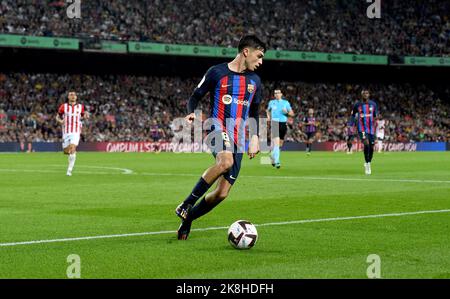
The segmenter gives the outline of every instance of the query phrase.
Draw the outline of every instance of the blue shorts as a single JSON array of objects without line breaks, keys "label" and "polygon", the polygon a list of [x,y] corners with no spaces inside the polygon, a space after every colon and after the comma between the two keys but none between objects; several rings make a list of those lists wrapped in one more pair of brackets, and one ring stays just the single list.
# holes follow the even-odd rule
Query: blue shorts
[{"label": "blue shorts", "polygon": [[[213,147],[211,152],[216,159],[217,154],[223,151],[227,151],[232,152],[233,158],[233,164],[231,168],[227,172],[223,174],[224,178],[232,185],[233,185],[237,178],[239,174],[241,166],[241,162],[243,157],[243,153],[239,151],[237,145],[230,140],[226,134],[225,135],[219,134],[216,139],[214,139],[211,143]],[[217,145],[222,145],[216,148],[215,144],[218,140]]]},{"label": "blue shorts", "polygon": [[307,132],[306,135],[307,135],[307,139],[308,141],[314,138],[316,132]]},{"label": "blue shorts", "polygon": [[364,142],[366,140],[368,140],[370,145],[374,145],[375,143],[375,138],[374,134],[369,134],[364,132],[360,132],[358,133],[361,141]]}]

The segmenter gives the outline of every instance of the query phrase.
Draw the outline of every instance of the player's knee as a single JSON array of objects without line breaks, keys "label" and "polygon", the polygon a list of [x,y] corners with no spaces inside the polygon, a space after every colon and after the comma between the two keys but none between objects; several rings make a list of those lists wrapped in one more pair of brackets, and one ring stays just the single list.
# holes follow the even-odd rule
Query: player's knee
[{"label": "player's knee", "polygon": [[219,167],[222,173],[227,171],[232,167],[233,163],[233,159],[227,158],[225,159],[221,159],[218,164]]}]

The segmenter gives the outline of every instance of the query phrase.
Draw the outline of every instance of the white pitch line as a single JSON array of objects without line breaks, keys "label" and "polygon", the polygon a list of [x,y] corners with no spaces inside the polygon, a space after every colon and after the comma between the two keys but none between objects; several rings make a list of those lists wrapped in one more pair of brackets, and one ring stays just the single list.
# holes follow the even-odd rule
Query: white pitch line
[{"label": "white pitch line", "polygon": [[[64,175],[65,171],[51,170],[45,170],[21,169],[0,169],[0,172],[17,172],[36,173],[59,173]],[[121,175],[124,173],[120,173],[100,172],[80,171],[77,170],[76,172],[80,174],[91,174],[110,175]]]},{"label": "white pitch line", "polygon": [[[331,177],[319,177],[297,176],[269,176],[241,175],[241,177],[247,178],[270,179],[281,179],[304,180],[318,180],[341,181],[353,181],[376,182],[410,183],[437,183],[450,184],[450,180],[435,180],[413,179],[373,179],[365,177],[366,178],[353,178]],[[128,175],[133,174],[133,175],[156,176],[168,176],[191,177],[198,177],[198,174],[170,173],[148,173],[144,172],[140,173],[134,172],[132,170],[124,168],[102,167],[92,167],[91,168],[109,169],[122,171],[121,173],[103,172],[94,172],[77,170],[76,173],[85,174],[117,175],[125,174]],[[61,171],[52,170],[26,169],[0,169],[0,172],[20,172],[53,173],[61,173]],[[79,166],[82,167],[90,167],[88,166]]]},{"label": "white pitch line", "polygon": [[[297,176],[266,176],[260,175],[262,176],[248,175],[243,175],[240,177],[251,178],[279,179],[292,179],[297,180],[295,179],[304,180],[324,180],[347,181],[360,181],[383,182],[395,182],[418,183],[449,183],[450,185],[450,181],[440,180],[432,180],[410,179],[381,179],[359,178],[352,178],[330,177],[319,177]],[[187,176],[198,177],[198,174],[167,173],[147,173],[138,173],[139,175],[156,176]]]},{"label": "white pitch line", "polygon": [[[402,216],[426,214],[445,213],[450,212],[450,209],[445,209],[441,210],[418,211],[414,212],[393,213],[370,215],[356,216],[340,217],[316,219],[306,219],[302,220],[256,224],[257,227],[268,226],[289,225],[292,224],[299,224],[321,222],[342,221],[346,220],[365,219],[389,217],[398,217]],[[23,245],[27,245],[47,243],[68,242],[75,241],[99,239],[130,237],[152,235],[171,234],[175,234],[177,231],[157,231],[153,232],[148,232],[134,233],[122,234],[104,235],[81,237],[67,238],[43,240],[29,241],[5,243],[0,243],[0,247],[7,247]],[[228,227],[213,227],[193,229],[190,231],[202,231],[217,230],[228,229]]]},{"label": "white pitch line", "polygon": [[[101,169],[105,169],[118,170],[122,172],[122,174],[126,174],[126,175],[135,173],[131,170],[131,169],[114,167],[98,166],[91,166],[85,165],[81,165],[77,167],[86,168]],[[50,164],[52,165],[47,165],[50,166],[61,167],[65,167],[65,165],[55,164]]]}]

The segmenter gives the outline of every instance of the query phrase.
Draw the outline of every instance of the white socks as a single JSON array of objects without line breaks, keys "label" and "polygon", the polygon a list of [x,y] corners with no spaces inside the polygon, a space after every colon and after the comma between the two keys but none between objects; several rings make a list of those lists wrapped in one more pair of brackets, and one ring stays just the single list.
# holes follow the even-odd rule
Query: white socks
[{"label": "white socks", "polygon": [[71,172],[74,166],[76,158],[76,153],[72,153],[74,154],[70,154],[68,158],[69,164],[68,168],[68,172]]},{"label": "white socks", "polygon": [[378,140],[378,152],[379,154],[382,150],[382,141]]}]

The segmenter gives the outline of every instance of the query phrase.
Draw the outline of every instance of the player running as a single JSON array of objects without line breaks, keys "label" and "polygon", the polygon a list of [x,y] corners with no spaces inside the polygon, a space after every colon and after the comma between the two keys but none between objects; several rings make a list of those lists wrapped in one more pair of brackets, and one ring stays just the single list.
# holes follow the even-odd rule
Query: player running
[{"label": "player running", "polygon": [[275,127],[279,128],[277,133],[275,132],[276,136],[273,137],[271,157],[272,165],[278,169],[281,167],[280,156],[280,151],[283,144],[284,140],[287,130],[287,124],[288,116],[293,118],[294,113],[289,102],[285,99],[283,99],[283,95],[280,89],[276,89],[274,92],[275,99],[273,99],[268,103],[268,107],[266,111],[267,117],[271,123],[271,127]]},{"label": "player running", "polygon": [[315,118],[314,115],[314,111],[312,108],[308,109],[308,115],[304,117],[302,121],[305,128],[305,132],[307,137],[306,142],[306,147],[307,155],[311,155],[312,145],[317,127],[317,123]]},{"label": "player running", "polygon": [[356,103],[354,107],[352,112],[352,116],[354,119],[357,126],[359,136],[361,140],[364,145],[364,152],[365,162],[364,166],[366,175],[371,175],[371,163],[374,149],[374,145],[375,123],[378,111],[376,103],[372,100],[370,100],[370,94],[369,90],[365,89],[361,91],[362,101]]},{"label": "player running", "polygon": [[376,123],[376,133],[377,141],[378,153],[381,153],[382,151],[383,146],[383,142],[385,135],[385,120],[381,119],[378,119]]},{"label": "player running", "polygon": [[61,105],[58,110],[58,114],[56,116],[56,121],[62,125],[63,142],[62,146],[64,155],[69,155],[68,159],[68,163],[67,176],[71,176],[73,168],[75,163],[76,157],[76,148],[79,143],[82,126],[82,119],[89,119],[89,114],[85,110],[84,105],[80,104],[77,104],[77,95],[75,91],[69,91],[68,96],[68,102]]},{"label": "player running", "polygon": [[[186,240],[190,232],[192,221],[209,212],[227,197],[239,174],[243,153],[245,149],[245,134],[240,134],[245,127],[244,123],[250,117],[255,119],[258,124],[259,116],[259,106],[261,99],[261,84],[259,76],[254,72],[262,63],[266,47],[264,43],[255,36],[250,35],[242,38],[238,46],[238,53],[235,59],[229,63],[224,63],[211,67],[207,72],[191,96],[188,103],[188,115],[184,118],[191,123],[195,118],[194,112],[200,100],[209,92],[211,103],[211,117],[214,121],[213,131],[216,135],[213,151],[216,163],[205,171],[189,195],[176,209],[176,215],[181,218],[181,224],[178,230],[178,240]],[[259,151],[259,142],[258,133],[253,131],[248,148],[248,154],[251,160]],[[213,191],[202,197],[216,181],[216,187]],[[228,120],[235,124],[230,126]],[[198,204],[193,206],[199,200]]]}]

